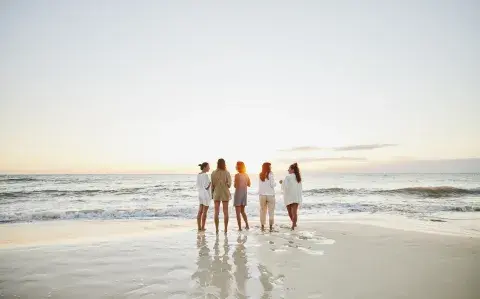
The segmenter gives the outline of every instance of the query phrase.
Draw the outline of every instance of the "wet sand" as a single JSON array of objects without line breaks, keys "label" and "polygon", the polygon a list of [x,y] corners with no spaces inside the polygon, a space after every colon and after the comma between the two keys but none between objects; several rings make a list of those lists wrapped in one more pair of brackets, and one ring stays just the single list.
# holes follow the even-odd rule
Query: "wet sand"
[{"label": "wet sand", "polygon": [[465,298],[478,299],[480,295],[480,238],[415,232],[355,223],[304,221],[294,233],[285,224],[280,224],[273,233],[259,231],[258,227],[240,233],[233,230],[226,234],[215,235],[211,226],[207,232],[198,233],[193,229],[195,221],[54,221],[42,223],[9,224],[0,226],[0,298],[246,298],[423,298]]}]

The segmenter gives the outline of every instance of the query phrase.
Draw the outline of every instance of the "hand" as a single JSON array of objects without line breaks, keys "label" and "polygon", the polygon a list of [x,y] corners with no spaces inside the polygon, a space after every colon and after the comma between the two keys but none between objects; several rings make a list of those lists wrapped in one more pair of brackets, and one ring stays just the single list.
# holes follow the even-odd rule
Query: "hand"
[{"label": "hand", "polygon": [[279,183],[282,184],[283,182],[283,180],[280,180]]}]

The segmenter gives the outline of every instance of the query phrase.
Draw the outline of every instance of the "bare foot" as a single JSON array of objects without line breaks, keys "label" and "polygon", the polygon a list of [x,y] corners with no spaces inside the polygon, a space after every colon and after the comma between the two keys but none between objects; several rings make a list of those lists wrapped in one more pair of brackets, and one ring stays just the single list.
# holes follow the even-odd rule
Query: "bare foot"
[{"label": "bare foot", "polygon": [[274,231],[273,230],[273,226],[270,226],[270,232]]},{"label": "bare foot", "polygon": [[241,227],[240,229],[239,227],[238,231],[242,231]]},{"label": "bare foot", "polygon": [[249,226],[246,226],[245,229],[248,230],[249,230]]},{"label": "bare foot", "polygon": [[265,229],[264,225],[262,225],[261,228],[262,231],[266,230]]},{"label": "bare foot", "polygon": [[217,236],[219,233],[219,231],[217,229],[216,232]]},{"label": "bare foot", "polygon": [[295,228],[296,227],[292,225],[291,230],[293,231]]}]

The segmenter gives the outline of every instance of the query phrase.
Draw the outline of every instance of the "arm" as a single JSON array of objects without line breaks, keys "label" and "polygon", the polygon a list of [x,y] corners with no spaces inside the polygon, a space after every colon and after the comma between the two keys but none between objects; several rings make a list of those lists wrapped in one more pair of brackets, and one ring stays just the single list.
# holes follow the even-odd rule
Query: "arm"
[{"label": "arm", "polygon": [[281,188],[284,193],[286,188],[287,188],[286,186],[288,183],[289,176],[287,175],[284,180],[283,180],[281,184],[282,184]]},{"label": "arm", "polygon": [[213,172],[211,176],[211,197],[213,200],[214,196],[214,191],[215,187],[214,180],[214,173],[216,172]]},{"label": "arm", "polygon": [[204,187],[207,191],[210,188],[211,184],[210,180],[208,176],[209,175],[205,175],[204,183]]},{"label": "arm", "polygon": [[299,202],[301,205],[303,200],[302,197],[302,184],[300,181],[298,188],[298,194],[297,194],[299,201]]},{"label": "arm", "polygon": [[238,184],[238,174],[236,174],[234,178],[234,188],[237,188]]},{"label": "arm", "polygon": [[276,184],[273,172],[270,172],[269,176],[269,180],[270,186],[274,189],[276,185]]},{"label": "arm", "polygon": [[231,176],[229,172],[227,170],[227,184],[228,188],[230,188],[232,183]]},{"label": "arm", "polygon": [[249,177],[247,174],[247,186],[250,187],[251,186],[251,182]]},{"label": "arm", "polygon": [[212,192],[215,187],[215,183],[213,182],[215,182],[214,177],[215,172],[214,171],[211,175],[211,180],[212,188]]}]

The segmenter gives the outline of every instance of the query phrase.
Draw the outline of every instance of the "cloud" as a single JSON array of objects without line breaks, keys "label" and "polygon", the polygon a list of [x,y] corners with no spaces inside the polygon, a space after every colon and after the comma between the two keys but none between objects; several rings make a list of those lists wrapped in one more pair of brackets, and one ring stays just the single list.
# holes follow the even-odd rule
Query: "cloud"
[{"label": "cloud", "polygon": [[349,146],[337,147],[331,148],[335,151],[347,151],[366,150],[370,150],[382,148],[389,147],[397,146],[397,144],[369,144],[367,145],[353,145]]},{"label": "cloud", "polygon": [[306,157],[308,158],[292,159],[283,159],[280,161],[291,163],[289,162],[308,163],[320,162],[339,161],[367,161],[367,159],[363,157]]},{"label": "cloud", "polygon": [[324,150],[343,151],[347,151],[370,150],[377,149],[381,148],[397,146],[397,144],[362,144],[360,145],[355,145],[336,147],[326,147],[308,146],[292,147],[294,148],[284,149],[283,149],[279,151],[286,152],[296,152],[319,151]]},{"label": "cloud", "polygon": [[326,148],[311,146],[303,146],[299,147],[295,147],[288,149],[282,149],[279,151],[286,152],[291,152],[308,151],[317,151],[325,149]]},{"label": "cloud", "polygon": [[460,158],[458,159],[447,159],[425,160],[415,160],[399,161],[399,160],[380,162],[371,162],[363,164],[352,165],[348,167],[336,167],[328,169],[333,172],[344,172],[367,173],[480,173],[480,158]]}]

